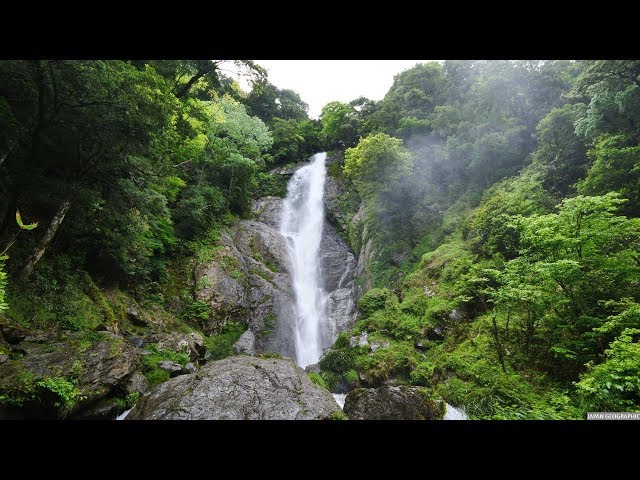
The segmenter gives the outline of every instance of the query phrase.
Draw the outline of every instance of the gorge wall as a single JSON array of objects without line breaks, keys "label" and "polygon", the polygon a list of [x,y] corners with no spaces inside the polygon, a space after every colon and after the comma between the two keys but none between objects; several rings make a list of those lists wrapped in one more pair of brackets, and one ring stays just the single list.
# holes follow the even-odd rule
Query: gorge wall
[{"label": "gorge wall", "polygon": [[[195,267],[196,293],[197,299],[210,305],[212,312],[205,326],[206,333],[218,332],[228,320],[244,323],[249,327],[241,339],[243,353],[275,352],[295,359],[295,325],[296,319],[295,300],[290,273],[291,260],[285,239],[279,231],[284,199],[276,197],[263,197],[255,201],[252,207],[253,219],[240,221],[228,230],[221,233],[219,244],[210,259]],[[337,197],[342,192],[328,175],[324,195],[325,217],[320,248],[320,266],[322,281],[322,288],[327,295],[326,314],[330,327],[324,332],[323,345],[331,345],[339,333],[352,325],[356,315],[355,300],[356,286],[355,278],[357,262],[352,250],[329,219],[336,218]],[[290,177],[304,163],[292,169],[280,169],[280,174]]]}]

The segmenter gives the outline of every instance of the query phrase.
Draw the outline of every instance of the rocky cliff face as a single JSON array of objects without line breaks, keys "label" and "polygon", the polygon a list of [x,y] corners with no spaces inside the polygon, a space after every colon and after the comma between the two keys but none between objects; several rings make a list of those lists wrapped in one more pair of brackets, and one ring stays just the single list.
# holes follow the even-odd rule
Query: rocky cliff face
[{"label": "rocky cliff face", "polygon": [[[212,313],[205,327],[206,332],[216,332],[229,320],[240,321],[247,324],[253,335],[253,345],[249,345],[251,337],[243,339],[242,352],[275,352],[295,358],[294,334],[295,322],[295,301],[289,273],[290,259],[285,238],[279,232],[283,199],[275,197],[264,197],[255,201],[252,212],[255,219],[241,221],[227,232],[222,233],[220,241],[212,259],[196,267],[197,299],[212,305]],[[350,248],[327,219],[323,228],[320,263],[324,282],[323,288],[328,293],[327,310],[330,320],[335,327],[326,343],[331,344],[339,332],[351,326],[355,318],[355,307],[354,303],[356,260]],[[325,202],[336,203],[335,194],[336,190],[329,186],[325,190]]]},{"label": "rocky cliff face", "polygon": [[244,356],[239,356],[208,363],[196,374],[179,376],[159,385],[140,401],[126,419],[131,420],[157,420],[161,419],[178,420],[301,420],[327,419],[340,410],[330,392],[311,382],[305,372],[288,359],[262,359]]},{"label": "rocky cliff face", "polygon": [[198,287],[197,298],[210,304],[213,312],[205,326],[207,332],[216,332],[229,320],[244,322],[254,334],[254,346],[246,345],[247,351],[265,352],[269,351],[295,357],[294,336],[293,328],[295,320],[293,292],[288,272],[290,260],[285,240],[276,229],[260,221],[249,220],[240,222],[228,232],[223,233],[213,259],[198,266],[195,272]]},{"label": "rocky cliff face", "polygon": [[[347,261],[349,266],[353,265],[352,277],[359,280],[350,287],[350,297],[354,302],[368,290],[372,287],[371,276],[367,268],[376,254],[370,234],[364,221],[364,207],[360,205],[356,212],[347,213],[343,204],[348,194],[345,179],[341,174],[335,174],[335,169],[342,169],[343,155],[339,152],[334,152],[326,158],[329,166],[329,173],[333,170],[334,174],[329,174],[326,179],[324,200],[327,219],[337,233],[343,238],[349,238],[353,241],[352,245],[358,253]],[[346,296],[346,292],[340,292],[336,297]],[[350,248],[345,241],[341,242],[352,252]],[[347,209],[355,207],[351,204]]]}]

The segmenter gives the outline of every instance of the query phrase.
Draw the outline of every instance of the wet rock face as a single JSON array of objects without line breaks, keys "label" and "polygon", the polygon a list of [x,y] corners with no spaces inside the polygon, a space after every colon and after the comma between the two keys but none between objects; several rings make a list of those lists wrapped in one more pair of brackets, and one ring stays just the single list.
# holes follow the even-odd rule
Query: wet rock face
[{"label": "wet rock face", "polygon": [[195,374],[179,376],[157,386],[135,406],[125,420],[167,419],[186,420],[215,420],[219,419],[234,420],[304,420],[329,418],[339,407],[329,392],[310,381],[306,373],[289,359],[262,359],[246,356],[238,356],[208,363]]},{"label": "wet rock face", "polygon": [[343,411],[352,420],[429,420],[442,419],[445,411],[445,403],[432,399],[424,389],[419,387],[391,386],[386,385],[378,388],[359,388],[352,391],[347,394]]},{"label": "wet rock face", "polygon": [[[219,245],[212,260],[198,266],[195,271],[198,288],[196,297],[212,306],[213,313],[204,326],[206,333],[217,333],[228,320],[246,323],[254,336],[253,348],[240,347],[243,353],[275,352],[295,358],[295,299],[289,273],[291,260],[286,241],[279,231],[283,199],[275,197],[265,197],[255,201],[252,209],[255,219],[241,221],[228,232],[222,233]],[[355,318],[356,310],[353,297],[356,260],[350,249],[330,223],[324,222],[320,261],[325,291],[330,292],[327,304],[327,313],[334,328],[323,341],[327,346],[332,343],[339,332],[351,326]]]},{"label": "wet rock face", "polygon": [[276,230],[279,230],[283,201],[283,199],[278,197],[263,197],[254,201],[252,207],[252,213],[256,221],[263,223]]},{"label": "wet rock face", "polygon": [[339,288],[347,287],[353,282],[356,265],[356,260],[350,248],[338,234],[336,230],[329,222],[325,221],[320,247],[320,265],[324,289],[329,292]]}]

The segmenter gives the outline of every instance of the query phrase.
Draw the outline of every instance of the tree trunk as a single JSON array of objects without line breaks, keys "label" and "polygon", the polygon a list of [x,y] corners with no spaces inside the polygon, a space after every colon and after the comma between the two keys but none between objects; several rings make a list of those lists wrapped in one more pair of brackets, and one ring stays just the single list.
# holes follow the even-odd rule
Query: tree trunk
[{"label": "tree trunk", "polygon": [[71,205],[71,201],[68,199],[63,201],[51,222],[47,230],[33,253],[28,260],[20,275],[21,280],[27,280],[32,274],[35,268],[35,267],[42,257],[59,229]]},{"label": "tree trunk", "polygon": [[201,66],[193,77],[185,84],[178,90],[176,91],[175,95],[177,98],[181,98],[185,96],[196,82],[205,75],[215,69],[215,63],[208,61],[207,63]]}]

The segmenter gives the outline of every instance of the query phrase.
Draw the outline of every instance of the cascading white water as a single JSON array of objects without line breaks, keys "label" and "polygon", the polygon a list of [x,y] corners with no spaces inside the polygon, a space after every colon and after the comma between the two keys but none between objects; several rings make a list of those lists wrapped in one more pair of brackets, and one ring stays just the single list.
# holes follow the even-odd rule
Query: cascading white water
[{"label": "cascading white water", "polygon": [[284,202],[280,228],[281,234],[286,238],[292,261],[291,275],[296,299],[296,333],[295,344],[297,364],[303,368],[318,361],[322,353],[321,329],[326,321],[326,294],[322,289],[319,254],[324,220],[324,209],[323,200],[326,172],[325,167],[326,153],[319,153],[313,156],[310,164],[297,170],[288,185],[288,193]]}]

